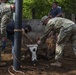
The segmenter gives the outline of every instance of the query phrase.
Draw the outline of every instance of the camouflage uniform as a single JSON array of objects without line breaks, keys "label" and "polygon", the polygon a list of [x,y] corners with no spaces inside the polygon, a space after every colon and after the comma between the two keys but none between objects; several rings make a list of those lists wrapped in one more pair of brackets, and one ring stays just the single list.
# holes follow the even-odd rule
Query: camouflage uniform
[{"label": "camouflage uniform", "polygon": [[0,26],[1,28],[1,32],[2,36],[7,36],[5,35],[6,33],[6,25],[9,21],[11,17],[12,14],[10,5],[5,3],[1,3],[1,22]]},{"label": "camouflage uniform", "polygon": [[[12,12],[11,10],[11,6],[9,4],[5,3],[1,3],[0,6],[0,20],[1,18],[0,23],[1,21],[0,26],[0,36],[1,34],[0,41],[0,46],[1,48],[2,43],[1,45],[2,39],[2,37],[6,37],[6,26],[7,24],[10,20]],[[0,48],[0,53],[1,53],[1,49]]]},{"label": "camouflage uniform", "polygon": [[73,49],[75,53],[76,56],[76,24],[70,20],[64,18],[56,17],[51,19],[50,19],[47,24],[45,28],[45,30],[44,34],[41,39],[42,43],[43,42],[46,40],[47,36],[51,31],[56,31],[54,32],[58,33],[58,35],[56,45],[56,52],[55,59],[59,59],[62,54],[62,49],[63,51],[65,44],[66,46],[66,42],[70,39],[73,47]]}]

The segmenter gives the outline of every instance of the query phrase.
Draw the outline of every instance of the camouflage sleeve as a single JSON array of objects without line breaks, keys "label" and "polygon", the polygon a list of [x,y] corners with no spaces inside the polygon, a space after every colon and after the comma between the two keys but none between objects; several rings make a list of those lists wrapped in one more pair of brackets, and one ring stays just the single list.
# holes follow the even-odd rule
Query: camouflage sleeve
[{"label": "camouflage sleeve", "polygon": [[11,8],[9,4],[2,4],[2,8],[1,13],[2,17],[1,18],[1,32],[2,36],[6,36],[6,26],[9,21],[11,17],[12,11],[11,13]]},{"label": "camouflage sleeve", "polygon": [[1,22],[1,32],[2,36],[4,36],[5,38],[6,34],[6,26],[7,24],[10,20],[10,16],[9,16],[6,14],[2,17]]},{"label": "camouflage sleeve", "polygon": [[50,27],[46,27],[45,30],[44,35],[42,36],[40,40],[41,40],[41,43],[44,43],[45,42],[47,38],[49,33],[52,31]]},{"label": "camouflage sleeve", "polygon": [[53,33],[52,29],[54,28],[55,22],[55,21],[50,19],[47,24],[45,28],[45,30],[44,34],[41,38],[41,42],[44,43],[45,42],[47,38],[49,33],[51,33],[51,30]]},{"label": "camouflage sleeve", "polygon": [[8,4],[3,4],[2,6],[1,15],[3,15],[9,12],[11,12],[11,6]]}]

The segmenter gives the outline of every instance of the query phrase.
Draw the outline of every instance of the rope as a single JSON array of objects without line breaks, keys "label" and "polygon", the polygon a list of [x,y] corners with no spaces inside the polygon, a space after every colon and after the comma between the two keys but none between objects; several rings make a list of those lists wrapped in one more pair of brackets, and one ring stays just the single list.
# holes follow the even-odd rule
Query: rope
[{"label": "rope", "polygon": [[[40,64],[40,68],[37,68],[36,64],[35,66],[31,66],[23,67],[22,65],[22,68],[27,68],[33,71],[34,69],[34,71],[37,70],[43,69],[44,70],[49,68],[49,65],[47,64],[39,63],[37,64]],[[44,66],[42,69],[41,65],[46,66],[46,69]]]},{"label": "rope", "polygon": [[[25,73],[21,71],[16,71],[13,66],[11,66],[8,68],[8,72],[12,75],[16,75],[14,74],[10,71],[10,68],[12,68],[14,72],[19,73],[23,73],[21,74],[25,75]],[[12,54],[15,59],[21,64],[22,64],[24,63],[20,62],[20,59],[19,61],[17,57],[14,53],[14,55]],[[14,52],[15,54],[15,49]]]},{"label": "rope", "polygon": [[[20,61],[20,59],[19,61],[17,57],[14,53],[13,57],[21,64],[22,64]],[[27,47],[26,44],[23,43],[24,46]],[[14,48],[14,52],[15,54],[15,50]]]},{"label": "rope", "polygon": [[[8,68],[8,72],[12,75],[16,75],[14,74],[10,71],[10,67],[14,70],[12,71],[19,73],[17,72],[22,73],[24,74],[22,75],[25,75],[24,72],[20,71],[16,71],[13,66],[11,66]],[[14,57],[20,64],[24,64],[21,62],[19,61],[21,60],[18,60],[17,56],[14,54],[13,58]],[[26,44],[23,43],[23,45],[27,47]],[[31,67],[30,68],[32,71]],[[15,53],[15,49],[14,52]],[[29,68],[28,66],[27,68]],[[34,68],[35,68],[35,67],[34,66]]]},{"label": "rope", "polygon": [[[24,75],[26,74],[24,72],[15,70],[13,66],[11,66],[8,68],[8,72],[12,75],[16,75],[14,74],[10,71],[10,69],[11,67],[13,71],[17,73],[22,73]],[[38,70],[39,69],[35,66],[31,66],[33,67],[28,66],[28,67],[25,68],[29,68],[31,70],[36,69],[34,70]],[[14,57],[19,63],[23,64],[24,63],[20,62],[20,59],[19,61],[17,57],[14,53]],[[49,67],[49,65],[47,64],[39,63],[39,64],[47,67],[48,69]],[[22,29],[14,29],[15,32],[22,32]],[[31,42],[33,41],[25,34],[25,35],[30,41]],[[49,43],[47,51],[48,50],[49,50],[50,45]],[[26,44],[25,45],[23,41],[23,45],[27,47]],[[44,71],[46,68],[43,67]],[[15,50],[14,51],[15,53]],[[66,59],[67,59],[67,58],[66,57]]]},{"label": "rope", "polygon": [[40,63],[38,64],[45,65],[47,68],[48,70],[49,66],[50,65],[46,64]]},{"label": "rope", "polygon": [[14,29],[14,32],[22,32],[22,29]]},{"label": "rope", "polygon": [[[25,75],[25,73],[24,72],[15,70],[13,66],[10,66],[8,69],[8,72],[12,75],[16,75],[14,74],[10,71],[10,67],[12,68],[15,73],[23,73],[20,75]],[[14,55],[13,57],[21,64],[23,64],[23,63],[19,61],[15,54]]]},{"label": "rope", "polygon": [[[31,71],[35,70],[33,71],[43,69],[44,71],[49,68],[49,65],[47,64],[39,63],[40,65],[47,66],[42,68],[43,67],[39,68],[35,67],[37,66],[29,66],[25,67],[21,66],[23,68],[27,68],[31,70]],[[8,72],[12,75],[16,75],[10,71],[12,68],[13,72],[17,73],[21,73],[19,74],[24,75],[26,74],[24,72],[15,70],[13,66],[11,66],[8,68]]]},{"label": "rope", "polygon": [[13,66],[11,66],[8,68],[8,72],[12,75],[16,75],[9,70],[11,69],[16,73],[20,73],[21,75],[25,75],[25,73],[24,72],[15,70]]},{"label": "rope", "polygon": [[[14,58],[20,63],[22,64],[18,59],[16,55],[14,54]],[[33,41],[25,34],[24,34],[28,39],[29,41],[33,43]],[[14,29],[15,33],[16,31],[19,32],[23,30],[21,29]],[[26,44],[23,43],[25,47],[27,47]],[[14,52],[15,53],[15,49]]]},{"label": "rope", "polygon": [[[8,68],[8,72],[12,75],[16,75],[14,74],[10,71],[10,68],[12,68],[15,73],[23,73],[21,74],[25,75],[25,73],[21,71],[16,71],[13,66],[11,66]],[[31,70],[41,70],[39,69],[35,66],[30,67],[31,66],[25,67]],[[48,68],[49,68],[49,65],[48,64],[38,63],[45,66]],[[16,56],[17,55],[14,55],[15,58],[19,63],[24,64],[18,60]],[[43,67],[42,69],[44,70],[47,69]],[[22,67],[23,69],[23,66]]]},{"label": "rope", "polygon": [[30,40],[30,43],[33,43],[33,40],[25,33],[24,32],[24,37],[28,39],[29,42]]},{"label": "rope", "polygon": [[23,67],[22,65],[22,68],[27,68],[31,70],[31,71],[35,70],[39,70],[35,67],[37,66],[31,66]]}]

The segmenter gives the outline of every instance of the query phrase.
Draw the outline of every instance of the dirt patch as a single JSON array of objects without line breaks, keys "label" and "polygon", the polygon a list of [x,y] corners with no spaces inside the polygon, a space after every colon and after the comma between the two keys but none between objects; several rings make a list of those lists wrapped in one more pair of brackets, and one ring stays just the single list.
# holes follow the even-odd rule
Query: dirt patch
[{"label": "dirt patch", "polygon": [[[21,66],[21,71],[25,73],[25,75],[76,75],[76,59],[73,51],[70,44],[68,44],[67,47],[65,47],[63,59],[62,57],[61,61],[63,65],[61,68],[55,67],[50,65],[50,63],[56,61],[53,59],[48,60],[40,59],[39,59],[36,66],[33,66],[32,64],[29,56],[24,59],[21,60],[22,65],[21,63],[22,68]],[[2,61],[5,61],[6,63],[6,65],[2,67],[0,67],[0,75],[10,75],[8,71],[8,69],[12,64],[13,66],[13,60],[11,52],[11,48],[6,48],[5,54],[4,52],[2,55]],[[15,73],[14,73],[14,75],[20,75]]]}]

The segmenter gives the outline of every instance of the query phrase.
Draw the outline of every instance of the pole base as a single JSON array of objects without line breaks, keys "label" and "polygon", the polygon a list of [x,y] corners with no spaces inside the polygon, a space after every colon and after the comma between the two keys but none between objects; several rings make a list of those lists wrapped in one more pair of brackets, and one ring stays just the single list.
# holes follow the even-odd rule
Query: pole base
[{"label": "pole base", "polygon": [[25,75],[25,73],[24,72],[15,70],[13,66],[10,66],[8,69],[9,74],[12,75]]}]

